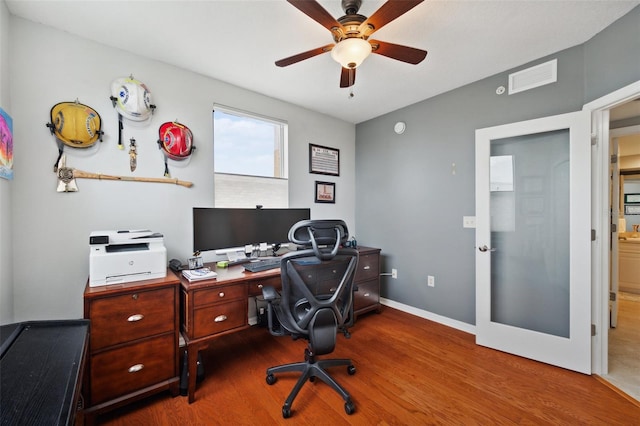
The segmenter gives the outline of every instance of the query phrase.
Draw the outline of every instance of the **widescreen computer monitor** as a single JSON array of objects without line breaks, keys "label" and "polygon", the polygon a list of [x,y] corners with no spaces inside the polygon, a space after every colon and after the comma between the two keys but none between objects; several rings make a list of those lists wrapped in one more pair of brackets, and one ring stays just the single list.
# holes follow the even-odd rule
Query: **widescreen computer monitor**
[{"label": "widescreen computer monitor", "polygon": [[279,244],[288,242],[288,231],[297,221],[310,219],[310,208],[292,208],[288,209],[280,208],[269,209],[265,208],[246,209],[242,208],[207,208],[193,207],[193,245],[194,251],[224,250],[241,248],[243,250],[246,245],[263,243],[272,244]]}]

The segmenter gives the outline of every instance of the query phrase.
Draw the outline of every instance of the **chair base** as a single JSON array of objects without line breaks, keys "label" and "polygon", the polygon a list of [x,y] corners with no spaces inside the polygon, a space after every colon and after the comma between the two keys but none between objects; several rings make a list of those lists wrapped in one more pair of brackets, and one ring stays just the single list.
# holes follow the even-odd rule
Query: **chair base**
[{"label": "chair base", "polygon": [[350,359],[331,359],[315,360],[311,357],[308,361],[287,364],[268,368],[266,381],[270,385],[274,384],[276,380],[275,374],[286,372],[300,372],[302,373],[289,395],[284,404],[282,410],[284,419],[290,417],[292,403],[307,380],[312,381],[317,377],[327,384],[339,394],[345,400],[345,410],[347,414],[351,414],[355,411],[355,407],[348,392],[329,375],[325,369],[338,366],[347,366],[347,370],[350,375],[355,374],[355,367]]}]

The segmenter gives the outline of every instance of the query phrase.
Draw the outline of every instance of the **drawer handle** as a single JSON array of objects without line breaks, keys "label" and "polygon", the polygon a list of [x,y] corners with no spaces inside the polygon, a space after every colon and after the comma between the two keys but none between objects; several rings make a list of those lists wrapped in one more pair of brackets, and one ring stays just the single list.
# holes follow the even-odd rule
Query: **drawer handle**
[{"label": "drawer handle", "polygon": [[364,266],[363,269],[365,270],[369,270],[371,268],[370,265],[366,265],[368,266]]},{"label": "drawer handle", "polygon": [[134,314],[136,315],[132,315],[126,320],[129,322],[136,322],[142,320],[144,317],[144,315],[140,314]]},{"label": "drawer handle", "polygon": [[256,286],[260,289],[264,288],[263,287],[263,284],[259,284]]},{"label": "drawer handle", "polygon": [[224,292],[220,292],[219,295],[220,298],[222,298],[226,295],[225,294]]},{"label": "drawer handle", "polygon": [[214,322],[222,322],[227,320],[228,319],[226,315],[218,315],[214,320]]},{"label": "drawer handle", "polygon": [[369,297],[370,295],[370,293],[366,293],[365,292],[364,297]]},{"label": "drawer handle", "polygon": [[139,296],[137,295],[139,294],[135,293],[132,295],[132,299],[137,300]]},{"label": "drawer handle", "polygon": [[136,364],[132,366],[128,369],[129,374],[130,373],[134,373],[140,371],[144,368],[144,365],[142,364]]}]

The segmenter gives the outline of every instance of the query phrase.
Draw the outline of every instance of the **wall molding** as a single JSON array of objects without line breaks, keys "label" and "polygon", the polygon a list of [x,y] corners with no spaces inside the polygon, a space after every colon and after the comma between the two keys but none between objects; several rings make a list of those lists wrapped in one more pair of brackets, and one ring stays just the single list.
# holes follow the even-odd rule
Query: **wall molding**
[{"label": "wall molding", "polygon": [[450,327],[475,335],[476,334],[475,325],[470,324],[459,321],[424,310],[410,306],[405,304],[381,297],[380,301],[382,305],[388,306],[413,315]]}]

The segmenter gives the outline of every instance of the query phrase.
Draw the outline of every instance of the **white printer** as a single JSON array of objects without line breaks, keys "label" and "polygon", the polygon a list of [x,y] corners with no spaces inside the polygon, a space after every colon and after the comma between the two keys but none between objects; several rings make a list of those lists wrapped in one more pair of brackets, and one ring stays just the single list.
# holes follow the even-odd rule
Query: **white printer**
[{"label": "white printer", "polygon": [[95,231],[90,233],[90,272],[89,283],[90,287],[166,277],[167,259],[167,254],[163,239],[163,235],[146,230],[125,230],[123,231]]}]

